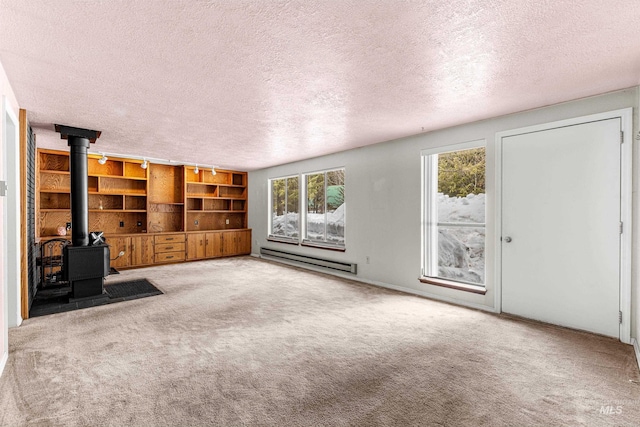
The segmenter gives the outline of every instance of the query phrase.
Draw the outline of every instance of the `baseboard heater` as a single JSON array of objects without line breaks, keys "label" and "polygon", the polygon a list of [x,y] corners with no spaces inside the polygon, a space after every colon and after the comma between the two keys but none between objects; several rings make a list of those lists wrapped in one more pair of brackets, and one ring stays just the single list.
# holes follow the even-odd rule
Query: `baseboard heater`
[{"label": "baseboard heater", "polygon": [[260,250],[260,254],[266,258],[273,258],[302,265],[301,266],[306,265],[333,270],[355,274],[357,274],[357,264],[353,263],[343,262],[325,259],[307,255],[302,255],[280,250],[266,248],[262,247]]}]

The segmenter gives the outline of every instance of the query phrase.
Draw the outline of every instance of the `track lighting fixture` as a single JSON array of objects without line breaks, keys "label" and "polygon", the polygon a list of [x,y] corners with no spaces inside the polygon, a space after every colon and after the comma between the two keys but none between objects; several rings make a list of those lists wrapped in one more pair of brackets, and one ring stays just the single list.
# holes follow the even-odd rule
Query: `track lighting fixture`
[{"label": "track lighting fixture", "polygon": [[[138,165],[143,169],[148,169],[150,162],[158,164],[181,165],[185,167],[193,167],[194,174],[198,175],[201,170],[199,164],[195,163],[177,161],[177,160],[154,158],[150,158],[146,156],[134,156],[127,154],[100,152],[93,152],[92,155],[99,155],[98,162],[101,165],[105,165],[110,158],[117,159],[114,161],[118,162],[124,158],[143,161]],[[217,166],[212,165],[210,170],[213,177],[217,174],[216,170]],[[209,167],[205,165],[205,172],[209,171]]]}]

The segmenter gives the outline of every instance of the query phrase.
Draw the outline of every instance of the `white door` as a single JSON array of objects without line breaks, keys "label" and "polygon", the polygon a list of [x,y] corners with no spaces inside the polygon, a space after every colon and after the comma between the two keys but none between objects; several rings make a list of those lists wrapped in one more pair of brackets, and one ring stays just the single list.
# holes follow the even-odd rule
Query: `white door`
[{"label": "white door", "polygon": [[597,121],[504,137],[502,143],[502,311],[533,319],[619,338],[620,280],[621,161],[621,118]]}]

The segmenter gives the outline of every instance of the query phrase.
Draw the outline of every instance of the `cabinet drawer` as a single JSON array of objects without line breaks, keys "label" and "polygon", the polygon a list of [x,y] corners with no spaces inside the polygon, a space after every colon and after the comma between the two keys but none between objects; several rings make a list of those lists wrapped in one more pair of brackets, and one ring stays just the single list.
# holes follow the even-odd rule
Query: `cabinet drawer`
[{"label": "cabinet drawer", "polygon": [[155,242],[156,244],[161,243],[168,243],[185,242],[185,234],[172,234],[170,235],[159,235],[155,236]]},{"label": "cabinet drawer", "polygon": [[180,252],[172,252],[156,253],[155,256],[155,261],[156,263],[163,262],[184,261],[185,259],[185,255],[184,251]]},{"label": "cabinet drawer", "polygon": [[176,252],[180,251],[184,253],[185,249],[185,243],[183,242],[181,243],[168,243],[156,244],[155,247],[155,252],[157,253],[172,252]]}]

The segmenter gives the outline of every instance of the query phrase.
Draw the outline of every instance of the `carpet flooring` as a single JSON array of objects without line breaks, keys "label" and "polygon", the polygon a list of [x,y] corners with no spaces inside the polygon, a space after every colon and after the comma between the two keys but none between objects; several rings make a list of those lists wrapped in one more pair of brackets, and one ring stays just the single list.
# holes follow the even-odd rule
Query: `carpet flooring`
[{"label": "carpet flooring", "polygon": [[122,271],[119,280],[149,278],[164,295],[25,320],[23,326],[9,331],[10,356],[0,382],[0,426],[478,426],[636,426],[640,424],[640,377],[632,347],[605,337],[459,307],[249,257],[240,257]]}]

